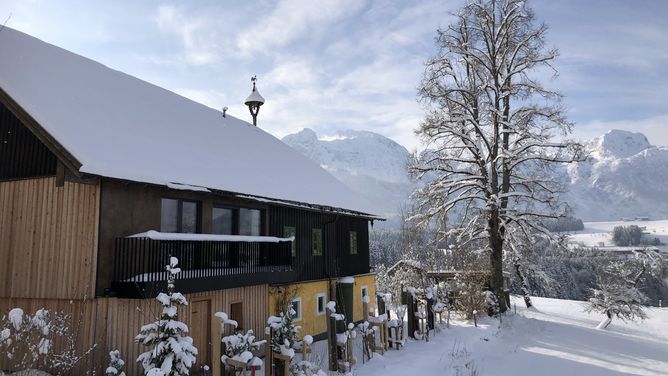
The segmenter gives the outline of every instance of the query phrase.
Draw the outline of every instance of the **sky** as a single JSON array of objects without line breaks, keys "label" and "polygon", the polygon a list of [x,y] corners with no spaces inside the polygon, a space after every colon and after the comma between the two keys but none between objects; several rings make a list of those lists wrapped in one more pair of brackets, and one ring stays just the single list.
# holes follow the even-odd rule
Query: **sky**
[{"label": "sky", "polygon": [[[0,22],[44,40],[217,109],[227,106],[229,114],[250,121],[250,115],[243,103],[251,89],[250,77],[257,75],[259,92],[267,99],[258,116],[258,125],[279,138],[309,127],[322,136],[333,136],[343,129],[369,130],[385,135],[413,151],[420,143],[413,133],[425,113],[417,100],[417,88],[424,70],[424,62],[436,53],[434,39],[437,29],[446,27],[452,20],[450,13],[460,8],[464,0],[380,1],[357,0],[199,1],[70,1],[2,0],[0,4]],[[564,94],[569,119],[576,124],[574,137],[585,139],[598,136],[613,128],[644,132],[652,144],[668,146],[668,1],[662,0],[534,0],[529,2],[539,20],[549,26],[546,44],[559,48],[560,56],[555,65],[558,75],[547,80],[545,85]]]}]

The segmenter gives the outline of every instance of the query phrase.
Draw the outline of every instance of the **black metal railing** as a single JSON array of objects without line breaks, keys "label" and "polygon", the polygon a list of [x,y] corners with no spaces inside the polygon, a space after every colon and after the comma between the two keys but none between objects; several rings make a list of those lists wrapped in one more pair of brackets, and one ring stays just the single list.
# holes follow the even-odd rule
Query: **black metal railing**
[{"label": "black metal railing", "polygon": [[[165,268],[171,256],[178,258],[180,271],[176,276],[179,289],[184,292],[193,292],[266,283],[282,282],[292,270],[291,242],[196,241],[188,240],[156,240],[148,238],[116,238],[113,278],[114,289],[122,295],[134,294],[128,290],[139,290],[140,295],[147,295],[148,286],[164,285],[168,275]],[[155,295],[152,291],[148,295]]]}]

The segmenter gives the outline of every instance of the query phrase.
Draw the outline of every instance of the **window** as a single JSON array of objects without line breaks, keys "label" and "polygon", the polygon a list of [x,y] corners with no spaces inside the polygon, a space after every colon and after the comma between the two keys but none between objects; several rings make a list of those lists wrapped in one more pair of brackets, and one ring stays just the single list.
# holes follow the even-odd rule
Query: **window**
[{"label": "window", "polygon": [[258,236],[261,234],[261,213],[259,209],[255,209],[239,208],[239,235],[243,235]]},{"label": "window", "polygon": [[[284,226],[283,229],[283,237],[286,238],[292,237],[296,237],[296,227],[290,226]],[[292,241],[291,246],[291,253],[292,257],[296,257],[296,238]]]},{"label": "window", "polygon": [[325,299],[326,297],[325,293],[318,293],[316,296],[316,310],[317,315],[321,315],[325,314],[325,310],[326,306]]},{"label": "window", "polygon": [[212,213],[212,233],[217,234],[259,236],[262,232],[262,211],[258,209],[222,207],[214,207]]},{"label": "window", "polygon": [[295,321],[300,321],[302,318],[302,310],[301,312],[302,306],[302,302],[301,297],[298,297],[292,300],[292,307],[295,312],[294,322]]},{"label": "window", "polygon": [[362,286],[361,289],[361,295],[363,299],[366,296],[368,296],[368,287],[366,286]]},{"label": "window", "polygon": [[162,198],[161,205],[161,224],[160,228],[161,232],[195,233],[198,231],[199,206],[197,202],[176,199]]},{"label": "window", "polygon": [[213,207],[212,229],[212,233],[217,234],[232,235],[234,232],[234,228],[233,209],[225,208]]},{"label": "window", "polygon": [[322,255],[322,229],[316,228],[312,230],[312,253],[314,256],[318,256]]},{"label": "window", "polygon": [[230,314],[229,318],[232,320],[236,321],[238,325],[235,331],[238,331],[243,330],[244,326],[243,317],[243,304],[242,302],[238,302],[236,303],[232,303],[230,306]]},{"label": "window", "polygon": [[355,255],[358,253],[357,242],[357,232],[355,231],[350,231],[349,235],[350,241],[350,253],[351,255]]}]

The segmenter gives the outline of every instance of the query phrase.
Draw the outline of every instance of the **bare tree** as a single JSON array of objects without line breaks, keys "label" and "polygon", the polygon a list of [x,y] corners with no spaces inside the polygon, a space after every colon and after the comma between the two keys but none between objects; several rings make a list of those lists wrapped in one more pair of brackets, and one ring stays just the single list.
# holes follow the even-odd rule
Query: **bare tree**
[{"label": "bare tree", "polygon": [[[527,233],[548,233],[541,223],[541,219],[563,216],[566,207],[557,200],[562,186],[552,176],[554,165],[582,159],[582,146],[564,138],[572,131],[572,125],[565,117],[560,101],[560,94],[545,88],[533,75],[554,69],[551,64],[557,56],[557,49],[546,49],[544,40],[547,27],[543,24],[536,25],[533,12],[520,0],[470,0],[456,15],[456,21],[445,30],[439,30],[436,39],[440,52],[429,61],[418,93],[428,112],[416,133],[425,141],[426,151],[417,156],[411,170],[424,184],[413,193],[420,203],[420,214],[413,219],[427,221],[434,217],[458,217],[461,228],[457,231],[466,242],[483,240],[489,253],[491,270],[490,287],[500,297],[503,293],[503,253],[507,229],[511,226]],[[505,299],[499,299],[502,311],[506,310]]]}]

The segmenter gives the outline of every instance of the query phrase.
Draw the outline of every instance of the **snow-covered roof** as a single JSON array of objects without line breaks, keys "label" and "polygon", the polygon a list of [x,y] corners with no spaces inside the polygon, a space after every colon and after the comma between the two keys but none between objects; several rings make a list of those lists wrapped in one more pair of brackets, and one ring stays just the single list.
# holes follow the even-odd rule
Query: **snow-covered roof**
[{"label": "snow-covered roof", "polygon": [[56,141],[81,163],[80,172],[114,178],[155,184],[218,190],[262,198],[336,208],[356,213],[372,213],[370,205],[318,165],[268,133],[228,114],[225,118],[220,112],[159,87],[9,28],[5,27],[0,32],[0,87]]}]

